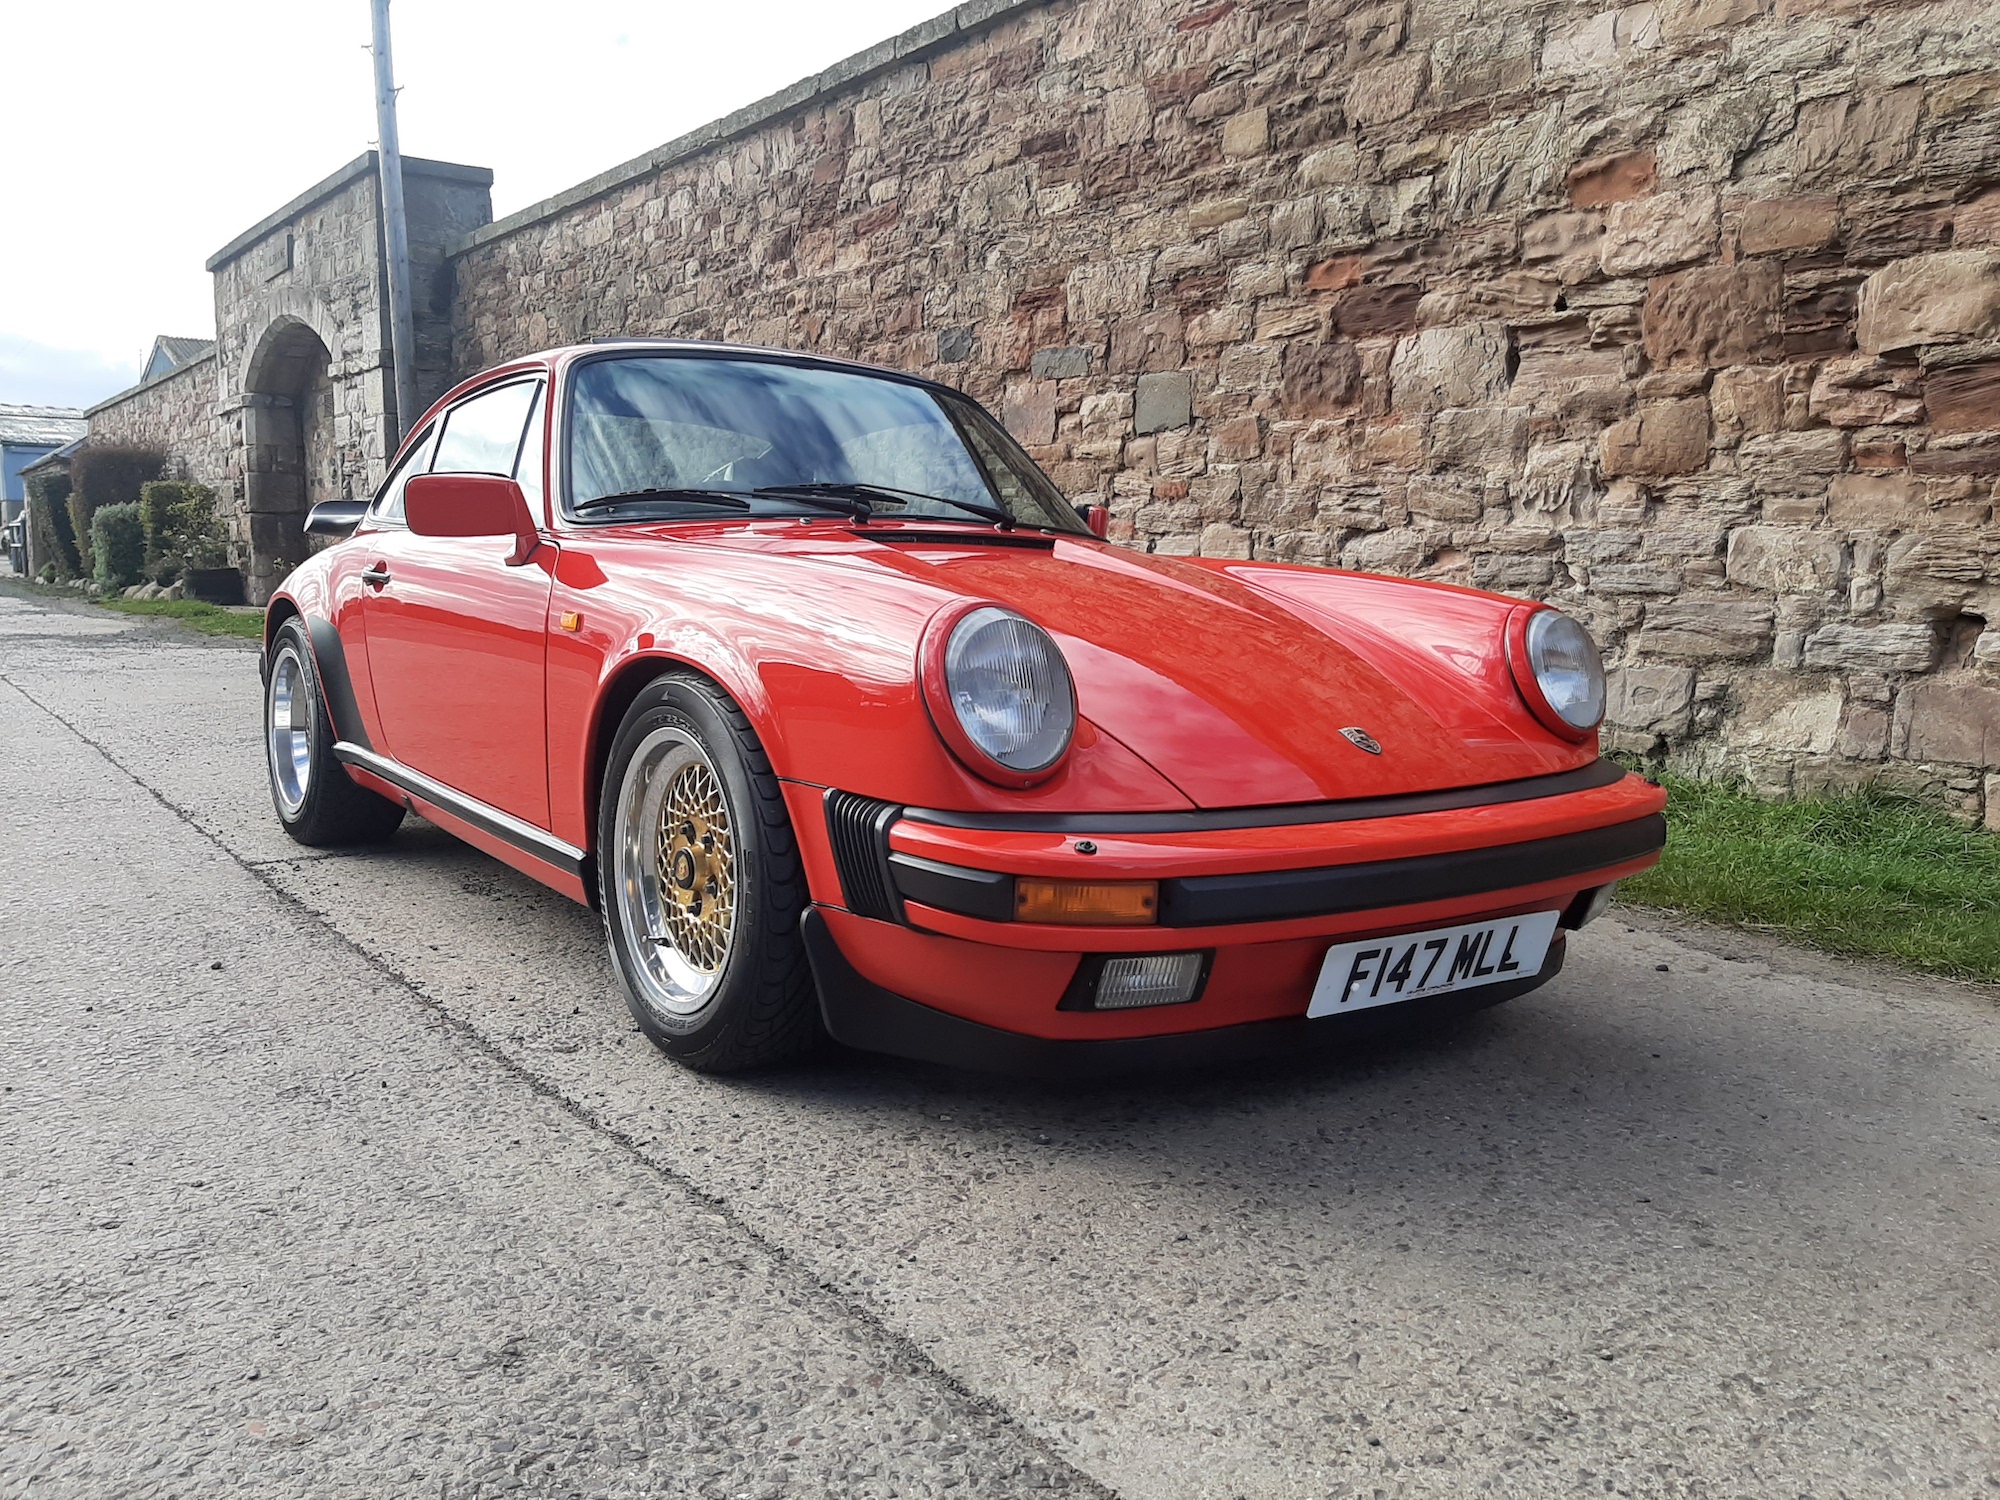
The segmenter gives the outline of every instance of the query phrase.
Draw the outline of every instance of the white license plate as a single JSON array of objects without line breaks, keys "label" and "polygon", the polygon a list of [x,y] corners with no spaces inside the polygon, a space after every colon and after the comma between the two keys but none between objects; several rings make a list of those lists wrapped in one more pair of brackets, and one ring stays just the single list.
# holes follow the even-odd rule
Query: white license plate
[{"label": "white license plate", "polygon": [[1324,961],[1307,1014],[1315,1018],[1530,977],[1540,972],[1559,919],[1558,911],[1542,911],[1473,924],[1378,938],[1334,946]]}]

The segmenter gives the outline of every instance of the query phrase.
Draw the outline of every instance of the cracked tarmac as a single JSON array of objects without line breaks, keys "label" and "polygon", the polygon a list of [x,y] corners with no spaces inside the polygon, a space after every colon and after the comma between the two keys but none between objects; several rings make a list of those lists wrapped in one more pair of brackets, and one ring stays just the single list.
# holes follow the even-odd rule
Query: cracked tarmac
[{"label": "cracked tarmac", "polygon": [[385,851],[301,851],[278,831],[263,783],[254,649],[17,592],[0,592],[0,749],[12,805],[0,856],[0,1493],[36,1496],[919,1495],[1197,1497],[2000,1494],[2000,1008],[1992,993],[1619,911],[1579,936],[1557,983],[1442,1034],[1367,1047],[1334,1061],[1062,1089],[833,1052],[786,1073],[723,1081],[677,1071],[632,1030],[591,914],[413,819]]}]

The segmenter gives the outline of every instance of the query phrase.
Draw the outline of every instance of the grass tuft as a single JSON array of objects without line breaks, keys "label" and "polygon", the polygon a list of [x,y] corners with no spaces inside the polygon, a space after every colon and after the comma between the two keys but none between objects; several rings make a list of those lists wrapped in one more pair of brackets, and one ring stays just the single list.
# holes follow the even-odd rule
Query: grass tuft
[{"label": "grass tuft", "polygon": [[261,639],[264,621],[262,611],[232,610],[203,601],[185,600],[102,598],[90,601],[100,607],[131,615],[172,618],[203,634],[250,639]]},{"label": "grass tuft", "polygon": [[1620,887],[1621,899],[1779,933],[1840,954],[1888,957],[1925,972],[2000,980],[2000,837],[1968,828],[1927,804],[1876,791],[1789,802],[1767,801],[1736,788],[1666,776],[1670,841],[1660,867]]}]

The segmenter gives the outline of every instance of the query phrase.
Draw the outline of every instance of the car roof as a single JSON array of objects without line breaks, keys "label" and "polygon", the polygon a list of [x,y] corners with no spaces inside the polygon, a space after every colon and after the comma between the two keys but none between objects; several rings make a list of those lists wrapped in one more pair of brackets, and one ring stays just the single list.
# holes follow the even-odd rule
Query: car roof
[{"label": "car roof", "polygon": [[806,367],[842,370],[963,394],[944,383],[895,367],[811,352],[748,344],[713,341],[608,336],[543,352],[535,358],[554,360],[621,352],[677,354],[698,357],[745,357]]}]

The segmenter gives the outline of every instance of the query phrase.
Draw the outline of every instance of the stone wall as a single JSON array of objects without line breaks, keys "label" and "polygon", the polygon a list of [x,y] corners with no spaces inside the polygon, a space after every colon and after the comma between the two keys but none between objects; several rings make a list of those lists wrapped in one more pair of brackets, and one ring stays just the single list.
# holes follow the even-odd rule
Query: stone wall
[{"label": "stone wall", "polygon": [[197,481],[215,490],[220,514],[233,519],[240,515],[242,490],[241,420],[222,409],[216,357],[211,352],[162,376],[117,395],[87,412],[90,440],[97,443],[131,443],[159,448],[169,454],[167,477]]},{"label": "stone wall", "polygon": [[469,237],[457,254],[456,359],[460,373],[535,348],[611,332],[745,340],[860,356],[941,376],[992,403],[1074,498],[1109,502],[1118,539],[1152,551],[1293,559],[1457,581],[1554,600],[1589,623],[1617,668],[1611,742],[1783,792],[1885,776],[2000,822],[2000,549],[1993,522],[2000,429],[2000,8],[1976,0],[1667,0],[1615,10],[1551,0],[1064,0],[967,7],[836,74]]}]

